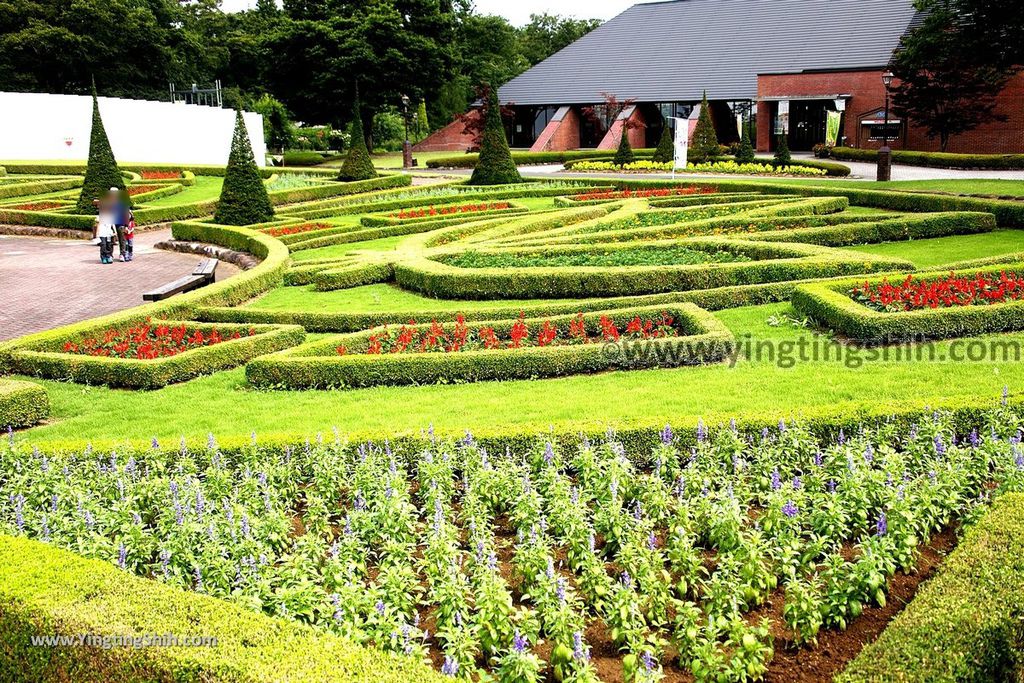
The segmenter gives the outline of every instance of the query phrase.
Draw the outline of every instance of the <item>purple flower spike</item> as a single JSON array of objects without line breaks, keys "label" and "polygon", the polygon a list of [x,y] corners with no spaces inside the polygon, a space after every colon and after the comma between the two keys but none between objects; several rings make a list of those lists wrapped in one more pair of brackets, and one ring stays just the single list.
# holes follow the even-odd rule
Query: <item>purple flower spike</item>
[{"label": "purple flower spike", "polygon": [[459,665],[458,661],[451,657],[446,655],[441,670],[441,674],[451,677],[457,677],[459,670]]},{"label": "purple flower spike", "polygon": [[573,658],[578,661],[583,662],[589,661],[590,657],[590,653],[589,648],[584,644],[582,633],[578,631],[573,634]]},{"label": "purple flower spike", "polygon": [[663,445],[669,445],[673,442],[674,438],[674,434],[672,429],[670,425],[666,424],[660,433],[661,441]]},{"label": "purple flower spike", "polygon": [[122,542],[119,547],[118,565],[121,569],[125,569],[126,565],[127,555],[127,549]]},{"label": "purple flower spike", "polygon": [[880,514],[878,519],[876,523],[876,535],[880,537],[885,536],[888,530],[887,519],[885,512],[883,510]]},{"label": "purple flower spike", "polygon": [[644,651],[641,655],[640,659],[642,663],[647,671],[652,671],[656,668],[657,664],[656,660],[653,657],[650,652]]},{"label": "purple flower spike", "polygon": [[707,430],[703,420],[699,418],[696,429],[696,437],[698,442],[702,442],[706,440],[707,436]]},{"label": "purple flower spike", "polygon": [[151,443],[151,445],[152,449],[156,450],[160,448],[159,440],[155,437],[153,437]]},{"label": "purple flower spike", "polygon": [[551,443],[550,441],[545,444],[544,461],[547,464],[551,464],[554,460],[555,454]]},{"label": "purple flower spike", "polygon": [[794,502],[791,500],[788,501],[782,506],[781,511],[786,517],[791,518],[796,517],[798,513],[798,509]]},{"label": "purple flower spike", "polygon": [[771,490],[776,491],[781,488],[781,477],[778,469],[777,468],[772,471],[771,476]]},{"label": "purple flower spike", "polygon": [[513,648],[516,653],[522,653],[529,649],[529,640],[518,631],[515,634],[513,641]]},{"label": "purple flower spike", "polygon": [[1005,407],[1008,403],[1009,390],[1008,385],[1004,385],[1002,392],[1001,404]]}]

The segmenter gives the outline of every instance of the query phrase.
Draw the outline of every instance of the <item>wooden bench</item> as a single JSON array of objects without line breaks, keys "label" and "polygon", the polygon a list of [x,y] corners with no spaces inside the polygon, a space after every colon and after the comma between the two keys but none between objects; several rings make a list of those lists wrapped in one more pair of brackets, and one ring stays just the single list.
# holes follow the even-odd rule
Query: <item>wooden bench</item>
[{"label": "wooden bench", "polygon": [[215,282],[215,274],[218,263],[217,259],[204,259],[196,267],[190,275],[183,276],[156,289],[143,294],[143,301],[160,301],[177,294],[187,292]]}]

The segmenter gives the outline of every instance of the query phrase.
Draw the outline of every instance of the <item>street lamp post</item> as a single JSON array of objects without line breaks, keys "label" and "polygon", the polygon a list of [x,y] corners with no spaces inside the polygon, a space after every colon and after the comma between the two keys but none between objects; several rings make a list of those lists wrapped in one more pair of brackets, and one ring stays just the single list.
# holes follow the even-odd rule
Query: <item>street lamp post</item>
[{"label": "street lamp post", "polygon": [[408,169],[413,167],[412,146],[409,137],[409,108],[410,98],[406,95],[402,95],[401,99],[403,111],[404,128],[403,159],[403,168]]},{"label": "street lamp post", "polygon": [[885,90],[885,98],[883,132],[883,144],[878,153],[877,168],[877,181],[889,181],[891,178],[892,150],[889,146],[888,132],[889,120],[890,87],[895,75],[890,71],[886,71],[882,76],[882,80]]}]

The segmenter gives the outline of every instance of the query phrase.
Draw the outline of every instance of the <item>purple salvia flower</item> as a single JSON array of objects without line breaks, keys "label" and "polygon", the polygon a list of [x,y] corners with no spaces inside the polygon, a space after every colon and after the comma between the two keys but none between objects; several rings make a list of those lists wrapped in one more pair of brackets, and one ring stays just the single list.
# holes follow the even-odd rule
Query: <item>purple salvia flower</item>
[{"label": "purple salvia flower", "polygon": [[151,443],[151,447],[153,450],[157,450],[161,447],[160,446],[158,439],[154,436],[152,439]]},{"label": "purple salvia flower", "polygon": [[590,648],[584,643],[582,633],[578,631],[573,633],[573,658],[579,662],[588,662],[590,659]]},{"label": "purple salvia flower", "polygon": [[529,649],[529,642],[527,638],[518,631],[516,631],[513,641],[513,650],[517,653],[522,653]]},{"label": "purple salvia flower", "polygon": [[623,571],[620,577],[620,581],[623,586],[631,590],[633,586],[633,580],[628,571]]},{"label": "purple salvia flower", "polygon": [[837,438],[837,442],[840,446],[844,445],[846,440],[845,436],[844,431],[841,427]]},{"label": "purple salvia flower", "polygon": [[821,467],[823,463],[823,454],[819,449],[814,456],[814,466]]},{"label": "purple salvia flower", "polygon": [[42,540],[46,542],[50,541],[50,529],[48,523],[48,519],[46,514],[43,514],[41,519],[42,525]]},{"label": "purple salvia flower", "polygon": [[880,537],[886,535],[888,530],[887,519],[886,514],[882,510],[876,523],[876,535]]},{"label": "purple salvia flower", "polygon": [[646,650],[642,652],[640,659],[644,666],[647,671],[652,671],[657,667],[657,663],[653,657],[650,652]]},{"label": "purple salvia flower", "polygon": [[122,542],[119,547],[118,566],[122,569],[126,568],[127,553],[127,549]]},{"label": "purple salvia flower", "polygon": [[935,450],[937,455],[942,456],[946,453],[946,448],[943,442],[940,434],[936,434],[934,438],[934,444]]},{"label": "purple salvia flower", "polygon": [[766,441],[768,438],[769,434],[769,430],[766,426],[762,429],[761,438],[762,436],[762,441]]},{"label": "purple salvia flower", "polygon": [[836,490],[836,483],[834,479],[830,479],[827,484],[827,489],[829,493],[834,493]]},{"label": "purple salvia flower", "polygon": [[379,599],[375,604],[375,610],[379,615],[383,615],[385,613],[386,609],[384,602]]},{"label": "purple salvia flower", "polygon": [[792,487],[794,490],[798,490],[802,488],[802,480],[800,476],[794,476],[792,482]]},{"label": "purple salvia flower", "polygon": [[731,417],[730,422],[730,430],[734,435],[738,433],[738,429],[736,419]]},{"label": "purple salvia flower", "polygon": [[23,494],[18,494],[15,498],[15,524],[19,533],[24,533],[24,516],[23,512],[26,499]]},{"label": "purple salvia flower", "polygon": [[870,443],[866,445],[863,457],[866,463],[871,464],[874,459],[874,452]]},{"label": "purple salvia flower", "polygon": [[703,420],[699,417],[696,429],[696,437],[698,442],[702,442],[706,440],[707,436],[707,430]]},{"label": "purple salvia flower", "polygon": [[546,579],[553,579],[555,574],[554,569],[553,560],[550,556],[547,559],[547,564],[545,572]]},{"label": "purple salvia flower", "polygon": [[212,450],[216,449],[216,441],[212,432],[208,433],[207,446],[208,450]]},{"label": "purple salvia flower", "polygon": [[785,433],[787,428],[784,420],[780,419],[778,424],[778,428],[780,433]]},{"label": "purple salvia flower", "polygon": [[162,570],[164,575],[167,576],[169,573],[169,569],[171,554],[169,550],[163,549],[160,553],[160,558]]},{"label": "purple salvia flower", "polygon": [[980,444],[980,440],[979,435],[977,429],[973,429],[969,436],[969,442],[972,448],[977,448]]},{"label": "purple salvia flower", "polygon": [[1002,392],[1001,404],[1005,407],[1008,403],[1009,390],[1008,385],[1004,385]]},{"label": "purple salvia flower", "polygon": [[798,512],[798,508],[792,500],[788,500],[782,507],[781,510],[782,514],[789,518],[793,518],[797,516]]},{"label": "purple salvia flower", "polygon": [[559,576],[556,582],[556,596],[560,604],[564,604],[566,600],[566,588],[565,579]]},{"label": "purple salvia flower", "polygon": [[775,491],[779,490],[781,487],[781,477],[778,469],[776,468],[771,472],[770,485],[772,490]]},{"label": "purple salvia flower", "polygon": [[658,546],[657,538],[654,531],[650,531],[648,538],[648,548],[652,551],[656,550]]},{"label": "purple salvia flower", "polygon": [[450,656],[446,655],[441,670],[441,674],[451,677],[456,677],[459,672],[459,665],[458,661]]},{"label": "purple salvia flower", "polygon": [[673,442],[674,438],[674,434],[670,425],[666,424],[664,428],[661,431],[660,435],[661,441],[663,445],[669,445]]},{"label": "purple salvia flower", "polygon": [[554,460],[554,453],[553,446],[549,440],[545,445],[544,456],[543,456],[545,464],[551,464]]},{"label": "purple salvia flower", "polygon": [[85,510],[84,516],[87,527],[92,530],[95,524],[95,520],[90,510]]}]

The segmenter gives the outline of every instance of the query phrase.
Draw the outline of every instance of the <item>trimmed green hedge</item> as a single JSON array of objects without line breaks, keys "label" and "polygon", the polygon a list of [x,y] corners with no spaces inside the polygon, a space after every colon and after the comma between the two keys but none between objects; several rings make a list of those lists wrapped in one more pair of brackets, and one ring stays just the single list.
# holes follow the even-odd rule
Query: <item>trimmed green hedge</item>
[{"label": "trimmed green hedge", "polygon": [[[1024,301],[898,312],[881,312],[873,310],[852,299],[847,291],[866,282],[877,284],[883,281],[877,277],[801,285],[794,290],[792,298],[793,307],[845,337],[872,344],[889,343],[922,338],[933,339],[972,336],[988,333],[1024,330]],[[951,274],[949,270],[916,274],[915,279],[930,281],[944,278]],[[997,274],[1008,269],[1004,264],[969,270],[969,274],[982,273]],[[891,281],[902,280],[903,276],[895,275],[890,277]]]},{"label": "trimmed green hedge", "polygon": [[83,181],[82,177],[72,177],[70,178],[40,179],[27,182],[8,183],[0,187],[0,199],[14,198],[75,189],[81,187]]},{"label": "trimmed green hedge", "polygon": [[[819,160],[801,159],[791,159],[787,165],[820,169],[826,171],[826,176],[837,177],[846,177],[850,175],[851,169],[843,164]],[[564,164],[567,170],[572,170],[579,163],[584,163],[590,161],[613,161],[615,155],[606,153],[601,156],[588,157],[566,160]],[[768,157],[756,157],[752,162],[763,164],[773,164],[775,159]],[[635,154],[636,160],[651,160],[654,155]],[[718,157],[710,161],[729,161],[735,159],[728,157]]]},{"label": "trimmed green hedge", "polygon": [[31,426],[47,418],[50,411],[48,396],[45,388],[38,384],[26,381],[5,379],[0,378],[0,429],[11,428],[19,428]]},{"label": "trimmed green hedge", "polygon": [[997,227],[995,217],[986,213],[950,212],[907,215],[879,221],[852,222],[837,225],[765,231],[747,235],[747,239],[763,241],[794,242],[836,247],[860,244],[868,244],[990,232]]},{"label": "trimmed green hedge", "polygon": [[319,271],[313,275],[312,280],[315,289],[319,291],[328,291],[350,288],[389,281],[393,276],[393,267],[389,262],[361,264]]},{"label": "trimmed green hedge", "polygon": [[[512,159],[518,165],[545,164],[564,164],[567,160],[582,159],[594,159],[614,156],[608,150],[579,150],[540,152],[512,151]],[[475,168],[480,154],[474,153],[467,153],[448,157],[435,158],[427,161],[427,168]],[[653,156],[654,149],[639,149],[633,151],[639,155]]]},{"label": "trimmed green hedge", "polygon": [[[388,215],[366,215],[361,218],[360,223],[367,227],[378,227],[400,225],[415,223],[429,223],[441,220],[447,220],[452,223],[470,221],[480,218],[488,218],[498,216],[506,216],[530,212],[527,207],[512,204],[507,208],[490,209],[479,211],[473,211],[444,214],[438,212],[418,217],[401,218]],[[450,206],[459,206],[463,204],[443,204],[433,208],[437,210]]]},{"label": "trimmed green hedge", "polygon": [[403,287],[437,298],[469,299],[583,298],[597,296],[622,296],[713,288],[725,286],[828,277],[906,268],[913,271],[913,265],[902,259],[848,252],[810,245],[756,242],[713,238],[693,238],[686,244],[693,247],[740,251],[760,261],[674,266],[590,267],[539,267],[508,269],[496,268],[458,268],[424,258],[412,259],[395,264],[395,280]]},{"label": "trimmed green hedge", "polygon": [[[39,541],[0,535],[0,678],[6,681],[74,681],[82,683],[151,683],[173,681],[180,683],[314,681],[322,683],[440,683],[445,679],[422,663],[354,645],[349,641],[296,623],[266,616],[235,604],[132,575],[105,561],[85,558]],[[81,633],[128,637],[169,633],[179,637],[216,637],[215,647],[49,647],[31,644],[32,636],[64,636],[74,639]]]},{"label": "trimmed green hedge", "polygon": [[[1024,169],[1024,154],[962,154],[900,150],[892,150],[893,163],[918,166],[944,168]],[[842,147],[834,147],[831,153],[832,158],[840,160],[860,161],[873,163],[877,161],[878,154],[877,150]]]},{"label": "trimmed green hedge", "polygon": [[[218,344],[190,350],[173,356],[150,360],[98,357],[62,352],[63,341],[79,341],[83,335],[76,334],[61,338],[56,336],[38,344],[24,344],[12,352],[9,367],[15,373],[88,384],[139,389],[154,389],[217,371],[236,367],[256,357],[301,344],[305,337],[304,330],[298,326],[230,325],[218,327],[203,323],[185,323],[178,321],[160,321],[170,326],[184,324],[207,333],[216,329],[226,337],[236,331],[243,335],[237,339],[228,339]],[[251,330],[255,330],[255,335],[247,336]]]},{"label": "trimmed green hedge", "polygon": [[898,681],[902,683],[981,683],[1017,680],[1024,670],[1024,510],[1024,494],[1008,493],[995,500],[990,511],[966,533],[958,546],[940,568],[937,576],[925,584],[904,611],[895,618],[876,641],[866,646],[836,679],[836,683],[873,683],[879,681]]},{"label": "trimmed green hedge", "polygon": [[[86,166],[85,162],[19,162],[2,161],[10,174],[39,175],[84,175]],[[223,176],[227,166],[219,165],[175,164],[155,163],[142,164],[134,163],[118,163],[120,170],[140,173],[144,170],[189,172],[195,175],[206,176]],[[337,170],[332,169],[273,167],[261,167],[259,171],[262,177],[266,179],[275,174],[286,173],[296,173],[334,178]]]},{"label": "trimmed green hedge", "polygon": [[9,209],[0,209],[0,224],[19,225],[86,231],[90,231],[95,222],[95,216],[62,213],[43,211],[29,211]]},{"label": "trimmed green hedge", "polygon": [[[665,311],[674,317],[684,336],[636,342],[605,343],[443,353],[421,353],[370,355],[363,353],[372,331],[334,337],[295,349],[291,352],[257,359],[246,367],[246,377],[256,387],[299,389],[339,387],[353,388],[375,386],[524,379],[591,373],[614,369],[665,367],[716,362],[726,357],[732,350],[734,339],[730,331],[712,315],[692,304],[677,304],[668,306],[625,309],[584,314],[588,330],[597,332],[599,317],[608,314],[620,327],[637,315],[656,316]],[[500,336],[506,336],[515,319],[487,321]],[[357,352],[353,355],[337,355],[335,349],[340,343],[350,347]],[[566,324],[575,316],[566,315],[549,318],[555,324]],[[542,320],[532,319],[527,324],[539,325]]]},{"label": "trimmed green hedge", "polygon": [[282,161],[284,166],[295,166],[299,167],[316,166],[321,164],[325,161],[325,157],[321,154],[313,151],[289,150],[284,153]]}]

